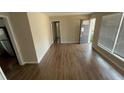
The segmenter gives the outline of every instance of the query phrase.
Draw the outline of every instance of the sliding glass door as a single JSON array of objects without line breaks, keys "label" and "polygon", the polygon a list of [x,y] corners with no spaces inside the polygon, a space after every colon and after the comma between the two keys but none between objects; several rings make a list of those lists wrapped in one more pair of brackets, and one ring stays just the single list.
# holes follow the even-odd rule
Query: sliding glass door
[{"label": "sliding glass door", "polygon": [[123,57],[124,59],[124,26],[123,13],[114,13],[114,14],[103,16],[102,19],[101,24],[99,37],[98,42],[98,46],[111,53],[112,54],[120,56],[118,57]]}]

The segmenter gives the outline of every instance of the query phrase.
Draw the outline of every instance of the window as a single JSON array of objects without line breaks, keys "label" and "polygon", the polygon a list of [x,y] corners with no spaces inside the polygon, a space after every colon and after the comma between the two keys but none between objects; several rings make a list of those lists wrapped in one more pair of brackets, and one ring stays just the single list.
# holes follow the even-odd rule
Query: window
[{"label": "window", "polygon": [[117,57],[124,60],[124,14],[120,13],[115,13],[115,14],[104,16],[102,18],[100,31],[98,43],[98,46],[104,49],[105,50],[106,50]]},{"label": "window", "polygon": [[116,36],[116,35],[118,31],[119,26],[122,14],[120,13],[116,13],[118,14],[106,15],[108,16],[103,16],[101,24],[100,32],[99,36],[99,40],[98,41],[99,45],[103,46],[104,48],[110,51],[112,51],[114,43]]},{"label": "window", "polygon": [[114,53],[124,58],[124,20],[123,20],[120,30],[120,32],[118,36],[118,38],[114,51]]}]

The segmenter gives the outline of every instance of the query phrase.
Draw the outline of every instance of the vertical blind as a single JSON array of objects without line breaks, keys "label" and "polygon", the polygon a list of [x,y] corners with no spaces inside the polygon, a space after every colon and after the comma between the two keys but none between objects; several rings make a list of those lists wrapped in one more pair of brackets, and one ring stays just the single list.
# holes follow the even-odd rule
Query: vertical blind
[{"label": "vertical blind", "polygon": [[121,57],[122,58],[124,58],[124,18],[122,13],[114,13],[114,14],[103,16],[102,19],[101,24],[99,37],[98,42],[98,46],[100,46],[101,48],[101,45],[103,49],[108,50],[110,53],[115,54]]},{"label": "vertical blind", "polygon": [[121,13],[117,13],[115,14],[104,16],[102,18],[100,31],[98,43],[108,50],[111,51],[112,51],[114,43],[118,29],[120,22],[122,14]]}]

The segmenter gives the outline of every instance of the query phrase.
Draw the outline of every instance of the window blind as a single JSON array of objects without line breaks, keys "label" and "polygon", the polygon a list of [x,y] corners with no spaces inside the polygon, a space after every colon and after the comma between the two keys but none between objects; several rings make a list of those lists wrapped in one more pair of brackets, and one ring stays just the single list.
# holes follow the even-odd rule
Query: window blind
[{"label": "window blind", "polygon": [[112,51],[115,40],[119,26],[121,20],[122,14],[123,13],[114,13],[116,14],[107,15],[102,17],[101,25],[100,30],[99,38],[98,41],[98,45],[100,45],[104,47],[106,49],[110,51]]},{"label": "window blind", "polygon": [[114,53],[124,58],[124,21],[123,19],[122,24],[120,30],[120,31],[116,45],[114,51]]}]

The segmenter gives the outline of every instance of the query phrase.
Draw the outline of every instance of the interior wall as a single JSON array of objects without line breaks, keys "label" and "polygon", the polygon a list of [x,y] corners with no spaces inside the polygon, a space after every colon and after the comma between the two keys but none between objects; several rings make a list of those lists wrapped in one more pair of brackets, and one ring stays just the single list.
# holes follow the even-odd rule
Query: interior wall
[{"label": "interior wall", "polygon": [[[13,39],[12,42],[13,45],[14,43],[14,49],[16,49],[16,53],[19,55],[17,55],[19,63],[21,64],[19,65],[23,65],[22,54],[21,56],[20,47],[18,45],[18,41],[16,39],[15,33],[14,32],[16,31],[14,31],[10,21],[10,20],[9,16],[10,17],[9,13],[5,12],[0,12],[0,17],[6,18],[6,22],[5,20],[4,22],[7,28],[7,31],[9,29],[8,33],[9,33],[10,36],[11,34],[11,39]],[[9,32],[10,31],[12,32]],[[15,42],[16,42],[16,43],[15,44]]]},{"label": "interior wall", "polygon": [[[42,13],[32,13],[20,12],[22,13],[18,12],[15,13],[13,12],[9,13],[0,13],[0,16],[4,16],[8,17],[11,24],[11,27],[13,31],[12,31],[14,35],[14,37],[18,46],[19,47],[15,47],[18,48],[18,49],[21,54],[22,60],[24,65],[25,64],[32,63],[36,63],[40,62],[42,58],[52,43],[53,41],[52,37],[52,32],[50,32],[51,30],[49,22],[49,17],[46,15]],[[11,32],[11,29],[10,30]]]},{"label": "interior wall", "polygon": [[89,19],[89,16],[88,15],[84,16],[60,16],[56,17],[58,16],[50,17],[50,22],[56,21],[60,21],[60,31],[61,39],[61,43],[79,43],[79,39],[80,29],[80,20],[83,19]]},{"label": "interior wall", "polygon": [[33,13],[29,12],[30,13],[27,13],[29,21],[30,27],[31,27],[31,31],[33,38],[34,43],[37,57],[39,63],[43,57],[51,45],[53,41],[52,36],[52,31],[51,33],[50,28],[49,17],[43,13],[37,13],[39,12],[35,13],[37,12]]},{"label": "interior wall", "polygon": [[34,45],[31,33],[30,27],[28,21],[27,15],[24,11],[24,14],[23,12],[19,13],[18,12],[14,13],[9,13],[9,17],[13,28],[14,29],[14,33],[18,42],[18,44],[20,48],[21,53],[23,58],[24,63],[36,62],[37,61],[36,56]]},{"label": "interior wall", "polygon": [[94,34],[93,41],[93,48],[97,51],[107,59],[111,61],[109,62],[113,62],[111,63],[116,64],[116,67],[117,65],[120,69],[124,70],[124,62],[121,60],[117,58],[111,54],[107,52],[103,49],[101,48],[97,45],[99,36],[100,28],[102,17],[102,16],[112,14],[114,13],[95,13],[91,15],[91,18],[96,18],[96,22]]},{"label": "interior wall", "polygon": [[0,27],[4,27],[5,26],[4,23],[3,19],[0,19]]},{"label": "interior wall", "polygon": [[7,28],[7,29],[12,41],[13,46],[14,44],[14,48],[16,51],[14,52],[16,52],[19,63],[22,65],[26,63],[30,63],[35,62],[36,64],[37,60],[35,50],[32,38],[30,29],[26,13],[20,13],[16,12],[16,13],[13,12],[9,13],[5,12],[1,12],[0,15],[0,17],[4,17],[8,19],[4,21],[6,22],[4,22]]}]

